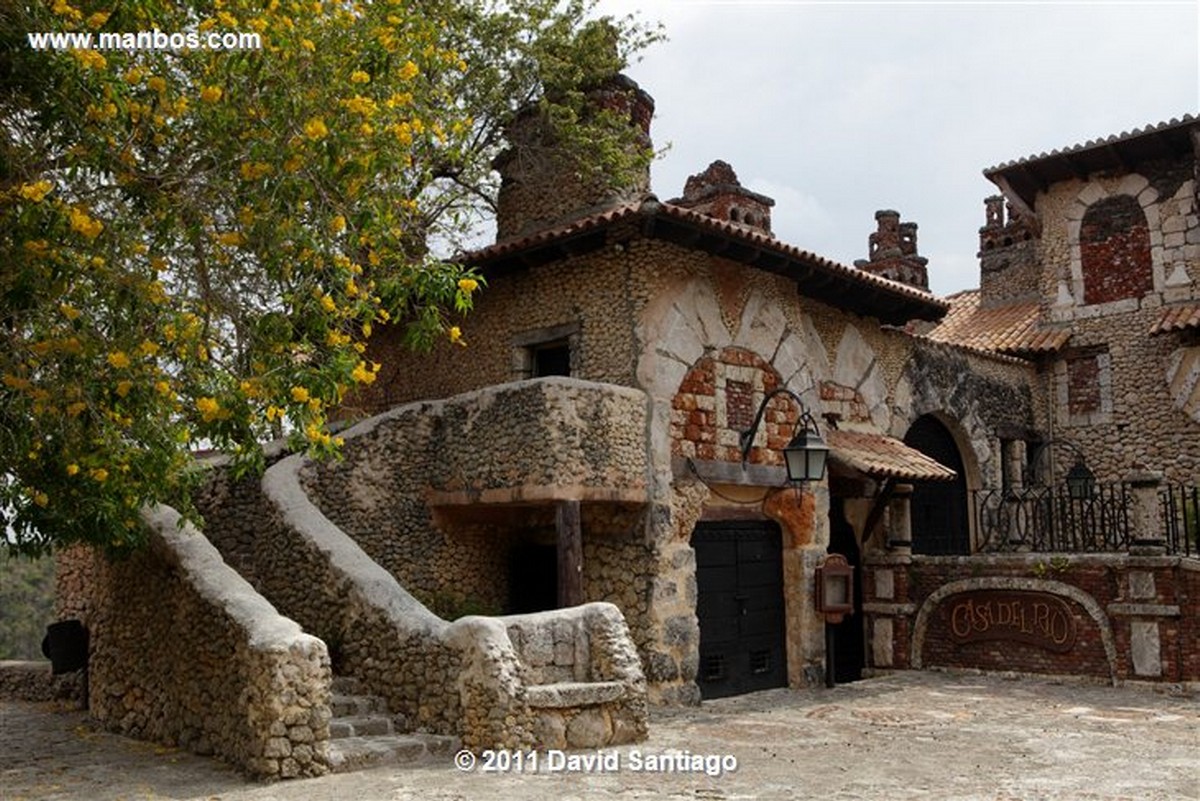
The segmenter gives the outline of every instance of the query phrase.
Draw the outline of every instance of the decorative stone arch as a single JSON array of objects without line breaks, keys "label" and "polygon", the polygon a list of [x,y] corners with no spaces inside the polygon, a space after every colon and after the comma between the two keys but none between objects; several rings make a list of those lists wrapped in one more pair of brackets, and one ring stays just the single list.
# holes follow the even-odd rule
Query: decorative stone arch
[{"label": "decorative stone arch", "polygon": [[1149,257],[1149,274],[1143,293],[1162,290],[1166,284],[1164,247],[1158,204],[1160,200],[1159,194],[1146,177],[1136,173],[1127,175],[1109,191],[1099,182],[1089,182],[1079,193],[1066,211],[1069,254],[1068,274],[1060,279],[1058,304],[1071,306],[1098,305],[1105,303],[1136,305],[1139,296],[1128,296],[1105,301],[1103,292],[1098,292],[1094,282],[1088,285],[1086,265],[1088,260],[1086,235],[1089,224],[1089,212],[1105,204],[1120,206],[1124,197],[1128,206],[1139,208],[1146,222],[1145,244]]},{"label": "decorative stone arch", "polygon": [[916,616],[911,640],[910,663],[914,669],[924,669],[922,655],[931,617],[943,601],[959,593],[977,590],[1020,590],[1049,593],[1075,601],[1083,608],[1096,624],[1099,631],[1110,673],[1110,680],[1115,687],[1118,683],[1116,644],[1111,624],[1105,612],[1092,596],[1071,585],[1055,581],[1014,577],[981,577],[956,581],[945,584],[929,595],[922,604]]}]

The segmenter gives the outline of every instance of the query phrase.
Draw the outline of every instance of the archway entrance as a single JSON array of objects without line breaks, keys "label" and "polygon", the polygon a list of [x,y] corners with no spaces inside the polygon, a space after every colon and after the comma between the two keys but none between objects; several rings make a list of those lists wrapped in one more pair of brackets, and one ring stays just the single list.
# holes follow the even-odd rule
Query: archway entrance
[{"label": "archway entrance", "polygon": [[914,422],[904,437],[903,442],[953,470],[957,473],[954,481],[915,481],[911,502],[912,547],[913,553],[935,555],[966,555],[971,551],[968,516],[966,475],[962,457],[950,431],[934,415],[924,415]]}]

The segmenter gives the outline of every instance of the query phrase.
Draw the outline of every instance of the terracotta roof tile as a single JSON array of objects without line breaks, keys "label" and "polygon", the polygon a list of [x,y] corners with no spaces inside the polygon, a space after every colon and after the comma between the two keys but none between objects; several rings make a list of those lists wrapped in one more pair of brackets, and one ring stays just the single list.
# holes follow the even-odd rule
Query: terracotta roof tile
[{"label": "terracotta roof tile", "polygon": [[1013,167],[1102,147],[1132,140],[1152,133],[1164,131],[1191,124],[1198,119],[1191,114],[1185,114],[1180,118],[1175,118],[1101,138],[1084,142],[1042,153],[1004,162],[984,170],[985,175],[997,173]]},{"label": "terracotta roof tile", "polygon": [[1158,318],[1150,330],[1149,334],[1154,335],[1193,328],[1200,328],[1200,304],[1195,303],[1177,306],[1171,306],[1163,308]]},{"label": "terracotta roof tile", "polygon": [[1037,302],[1020,302],[991,307],[980,307],[980,290],[970,290],[947,297],[952,308],[939,325],[926,335],[931,340],[1013,355],[1026,355],[1058,351],[1072,335],[1068,329],[1039,326],[1040,310]]},{"label": "terracotta roof tile", "polygon": [[953,480],[956,476],[955,471],[896,439],[880,433],[844,430],[828,430],[825,435],[831,450],[830,457],[833,461],[843,464],[870,476],[911,480]]}]

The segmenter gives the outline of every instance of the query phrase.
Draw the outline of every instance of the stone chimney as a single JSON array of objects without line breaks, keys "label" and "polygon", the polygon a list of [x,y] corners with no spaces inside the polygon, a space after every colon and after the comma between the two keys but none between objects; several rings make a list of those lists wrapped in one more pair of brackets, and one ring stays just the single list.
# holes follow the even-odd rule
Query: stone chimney
[{"label": "stone chimney", "polygon": [[673,205],[681,206],[711,217],[766,233],[771,234],[770,210],[775,200],[742,187],[732,167],[724,161],[718,160],[711,163],[705,171],[688,177],[682,197],[669,201]]},{"label": "stone chimney", "polygon": [[[510,147],[497,157],[493,164],[501,176],[497,213],[497,241],[523,236],[636,199],[649,191],[650,182],[649,159],[623,185],[614,187],[611,176],[586,173],[574,159],[566,154],[550,132],[546,121],[535,107],[518,114],[505,130]],[[651,148],[650,127],[655,101],[632,80],[623,75],[616,75],[587,93],[590,109],[614,113],[634,129],[633,147],[647,151]]]},{"label": "stone chimney", "polygon": [[1001,194],[985,198],[985,225],[979,229],[980,243],[981,305],[985,307],[1019,300],[1028,301],[1039,298],[1040,278],[1038,254],[1038,241],[1032,226],[1018,214]]},{"label": "stone chimney", "polygon": [[878,210],[875,215],[877,230],[869,236],[869,259],[855,261],[855,266],[863,270],[925,291],[929,290],[927,264],[928,260],[917,253],[917,224],[912,222],[901,222],[899,212],[892,210]]}]

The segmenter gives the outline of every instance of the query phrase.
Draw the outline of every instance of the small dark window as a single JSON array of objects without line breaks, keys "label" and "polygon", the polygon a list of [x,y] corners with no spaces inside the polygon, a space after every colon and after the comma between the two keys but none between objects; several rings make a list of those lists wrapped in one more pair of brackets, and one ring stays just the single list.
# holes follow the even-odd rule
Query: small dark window
[{"label": "small dark window", "polygon": [[551,376],[571,376],[570,346],[568,340],[564,339],[531,347],[531,374],[533,378]]}]

